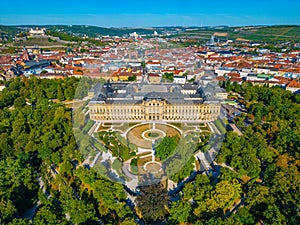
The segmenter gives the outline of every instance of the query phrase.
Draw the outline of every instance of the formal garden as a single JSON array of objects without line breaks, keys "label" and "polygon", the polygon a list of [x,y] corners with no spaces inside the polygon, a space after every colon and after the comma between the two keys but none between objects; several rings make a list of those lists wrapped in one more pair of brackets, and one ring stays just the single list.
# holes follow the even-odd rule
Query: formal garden
[{"label": "formal garden", "polygon": [[[208,143],[211,134],[210,129],[207,124],[199,123],[190,123],[192,124],[180,123],[169,124],[163,123],[130,123],[102,123],[99,126],[95,136],[111,153],[113,157],[117,157],[122,162],[124,162],[131,164],[127,169],[130,174],[141,175],[151,173],[157,176],[164,176],[167,170],[171,171],[173,166],[182,167],[181,175],[172,177],[176,182],[188,176],[195,168],[199,168],[199,164],[193,155],[197,150],[206,151],[205,145]],[[171,158],[183,160],[183,163],[179,163],[174,165],[167,160]],[[118,166],[120,174],[122,168]],[[187,146],[189,146],[190,150],[186,150]]]}]

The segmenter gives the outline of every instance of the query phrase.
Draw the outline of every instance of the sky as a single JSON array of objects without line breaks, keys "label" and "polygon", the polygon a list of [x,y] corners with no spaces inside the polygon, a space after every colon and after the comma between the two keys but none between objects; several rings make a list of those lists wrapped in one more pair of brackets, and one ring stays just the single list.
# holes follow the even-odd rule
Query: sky
[{"label": "sky", "polygon": [[138,0],[77,0],[70,1],[62,0],[53,0],[49,1],[37,0],[6,0],[0,2],[0,24],[5,25],[52,25],[56,24],[75,25],[94,25],[104,27],[143,27],[166,26],[215,26],[222,25],[231,26],[254,25],[300,25],[300,0],[253,0],[249,1],[237,0],[193,0],[185,0],[181,1],[177,0]]}]

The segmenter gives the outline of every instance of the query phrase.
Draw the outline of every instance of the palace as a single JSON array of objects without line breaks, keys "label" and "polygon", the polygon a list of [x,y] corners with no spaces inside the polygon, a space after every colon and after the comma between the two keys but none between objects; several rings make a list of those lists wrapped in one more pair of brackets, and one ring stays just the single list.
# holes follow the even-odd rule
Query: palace
[{"label": "palace", "polygon": [[89,92],[89,96],[93,97],[89,104],[90,118],[95,121],[102,122],[147,122],[151,121],[166,122],[184,122],[188,123],[197,122],[209,122],[217,119],[220,114],[220,101],[213,96],[207,97],[203,96],[203,91],[198,85],[186,84],[182,85],[174,84],[145,84],[113,83],[107,83],[103,85],[97,83]]}]

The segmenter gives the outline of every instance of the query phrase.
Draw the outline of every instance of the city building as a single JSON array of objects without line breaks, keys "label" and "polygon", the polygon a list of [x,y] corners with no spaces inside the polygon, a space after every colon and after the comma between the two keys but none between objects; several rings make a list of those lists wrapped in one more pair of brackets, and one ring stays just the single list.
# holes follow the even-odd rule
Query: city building
[{"label": "city building", "polygon": [[41,29],[37,28],[33,29],[34,28],[30,28],[29,30],[29,34],[30,36],[43,35],[41,36],[45,35],[46,31],[46,29],[44,28],[39,28]]},{"label": "city building", "polygon": [[0,92],[4,90],[5,89],[5,85],[4,84],[0,84]]},{"label": "city building", "polygon": [[214,96],[204,99],[200,95],[201,91],[198,85],[154,84],[144,84],[106,83],[103,85],[98,85],[92,88],[89,92],[89,96],[94,96],[89,105],[90,119],[100,122],[139,122],[148,121],[171,122],[209,122],[217,119],[220,114],[221,103]]},{"label": "city building", "polygon": [[159,74],[151,73],[149,74],[148,75],[148,79],[151,84],[159,84],[161,81],[161,76]]},{"label": "city building", "polygon": [[296,93],[296,92],[298,93],[300,89],[300,82],[296,81],[297,80],[293,80],[286,85],[286,90],[293,92],[291,93]]},{"label": "city building", "polygon": [[177,84],[185,84],[186,82],[186,76],[174,76],[174,81],[173,82]]}]

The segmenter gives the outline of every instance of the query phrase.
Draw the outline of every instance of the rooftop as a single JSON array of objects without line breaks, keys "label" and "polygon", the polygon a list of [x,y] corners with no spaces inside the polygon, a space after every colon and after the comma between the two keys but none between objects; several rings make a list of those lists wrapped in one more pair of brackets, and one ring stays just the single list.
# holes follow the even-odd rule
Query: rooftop
[{"label": "rooftop", "polygon": [[152,99],[156,99],[165,100],[170,104],[175,103],[203,103],[203,100],[200,95],[198,91],[194,94],[186,94],[185,90],[198,90],[199,86],[197,85],[191,85],[161,84],[144,85],[140,84],[118,83],[107,83],[103,85],[97,84],[89,91],[95,93],[95,97],[92,99],[91,103],[98,103],[102,102],[111,103],[137,103],[142,100],[147,101]]}]

